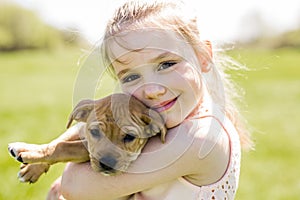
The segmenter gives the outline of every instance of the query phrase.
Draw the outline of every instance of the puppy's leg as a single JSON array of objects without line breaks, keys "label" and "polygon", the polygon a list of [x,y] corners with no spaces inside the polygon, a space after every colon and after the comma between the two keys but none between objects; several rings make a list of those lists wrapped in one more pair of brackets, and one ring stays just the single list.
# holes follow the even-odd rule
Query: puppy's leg
[{"label": "puppy's leg", "polygon": [[77,162],[83,162],[89,160],[89,154],[85,146],[85,141],[77,140],[79,141],[58,141],[54,143],[40,145],[23,143],[19,142],[9,144],[9,151],[12,156],[18,161],[26,164],[31,163],[41,163],[39,162],[47,163],[50,165],[59,162],[66,162],[70,161]]},{"label": "puppy's leg", "polygon": [[21,164],[20,169],[20,170],[18,173],[18,179],[22,182],[24,182],[35,183],[43,173],[46,173],[49,169],[50,165],[46,163],[37,163],[33,164]]},{"label": "puppy's leg", "polygon": [[82,140],[78,141],[65,141],[57,143],[56,148],[52,150],[52,152],[51,156],[47,157],[46,160],[49,163],[53,164],[59,162],[84,162],[89,160],[89,153],[87,149],[87,147],[86,140]]},{"label": "puppy's leg", "polygon": [[[8,149],[10,154],[17,160],[23,163],[27,163],[46,162],[50,164],[55,163],[56,161],[56,156],[58,155],[53,155],[54,153],[58,154],[56,149],[59,145],[61,149],[62,148],[62,144],[63,142],[72,141],[80,141],[80,138],[81,139],[79,135],[83,130],[85,125],[81,123],[79,123],[69,129],[59,137],[48,144],[39,145],[33,144],[22,143],[18,142],[9,144]],[[56,162],[61,161],[60,159]]]},{"label": "puppy's leg", "polygon": [[49,154],[51,153],[46,149],[48,148],[47,144],[39,145],[35,144],[31,144],[20,142],[16,142],[14,143],[10,143],[8,146],[9,153],[17,160],[20,162],[24,163],[28,163],[43,162],[48,153]]},{"label": "puppy's leg", "polygon": [[62,161],[72,161],[83,162],[89,160],[88,152],[84,144],[79,135],[84,129],[84,125],[80,124],[69,129],[63,134],[59,137],[48,144],[41,145],[22,143],[11,143],[8,148],[11,155],[17,160],[23,163],[32,163],[30,164],[22,164],[19,174],[19,178],[21,182],[28,182],[35,183],[43,173],[48,171],[51,164]]},{"label": "puppy's leg", "polygon": [[[51,164],[53,164],[59,162],[68,162],[66,161],[81,162],[87,161],[89,160],[89,156],[88,152],[83,143],[83,141],[73,141],[69,142],[62,142],[58,143],[55,149],[51,155],[52,156],[46,157],[40,157],[39,159],[35,158],[34,161],[37,163],[27,164],[21,164],[20,170],[18,174],[18,177],[21,182],[28,182],[33,183],[37,181],[42,174],[47,172],[49,169]],[[24,156],[23,154],[29,152],[21,152],[19,156],[19,157],[23,158],[23,157],[27,159],[23,161],[29,163],[33,160],[29,160],[30,156]],[[31,144],[27,144],[25,145],[29,145]],[[31,153],[30,151],[29,154]]]}]

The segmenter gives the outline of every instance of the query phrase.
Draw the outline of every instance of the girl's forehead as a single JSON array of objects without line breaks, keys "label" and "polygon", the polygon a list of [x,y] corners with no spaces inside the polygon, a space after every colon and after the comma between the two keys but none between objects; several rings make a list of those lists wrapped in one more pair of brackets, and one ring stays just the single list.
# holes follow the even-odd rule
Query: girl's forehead
[{"label": "girl's forehead", "polygon": [[155,51],[170,52],[178,55],[182,57],[187,57],[186,53],[188,52],[192,53],[193,51],[192,47],[184,38],[174,31],[170,31],[153,29],[146,29],[144,30],[134,30],[126,32],[123,32],[117,35],[107,39],[106,43],[108,48],[107,47],[109,57],[112,61],[117,60],[127,54],[131,52],[136,52],[147,53],[150,51]]}]

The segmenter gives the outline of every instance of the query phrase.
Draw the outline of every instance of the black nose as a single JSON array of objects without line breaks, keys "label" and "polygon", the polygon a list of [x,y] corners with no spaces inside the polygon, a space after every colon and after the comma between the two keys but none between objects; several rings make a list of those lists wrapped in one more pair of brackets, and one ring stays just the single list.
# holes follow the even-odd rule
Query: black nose
[{"label": "black nose", "polygon": [[113,171],[115,166],[117,162],[116,159],[110,156],[106,156],[106,157],[101,158],[99,162],[101,168],[107,171]]}]

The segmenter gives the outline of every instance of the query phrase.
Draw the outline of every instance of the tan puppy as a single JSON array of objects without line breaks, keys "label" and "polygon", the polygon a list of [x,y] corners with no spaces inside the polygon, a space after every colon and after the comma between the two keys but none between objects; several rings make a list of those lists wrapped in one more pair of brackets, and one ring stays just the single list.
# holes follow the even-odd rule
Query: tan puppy
[{"label": "tan puppy", "polygon": [[[40,176],[49,169],[50,165],[59,162],[66,162],[70,161],[77,162],[84,162],[90,160],[92,168],[97,171],[107,175],[114,175],[126,171],[132,161],[136,160],[142,149],[149,138],[160,133],[162,142],[165,141],[166,130],[162,117],[155,111],[148,108],[134,97],[122,93],[116,94],[97,100],[83,100],[75,107],[70,117],[67,127],[69,128],[73,120],[86,123],[82,126],[85,130],[74,133],[74,131],[67,131],[58,138],[47,144],[40,145],[23,143],[18,142],[9,144],[8,148],[11,155],[17,160],[23,163],[19,175],[20,182],[36,182]],[[82,131],[84,135],[79,135]]]}]

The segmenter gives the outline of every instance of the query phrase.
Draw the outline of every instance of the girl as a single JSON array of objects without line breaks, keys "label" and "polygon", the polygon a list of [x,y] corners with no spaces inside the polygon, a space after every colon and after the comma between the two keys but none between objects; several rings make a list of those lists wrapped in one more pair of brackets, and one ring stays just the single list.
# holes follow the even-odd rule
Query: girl
[{"label": "girl", "polygon": [[[93,171],[88,163],[80,164],[69,163],[62,177],[56,181],[49,194],[49,199],[61,191],[63,197],[67,199],[130,199],[156,200],[209,199],[234,199],[238,186],[241,150],[240,145],[251,148],[251,140],[242,122],[237,109],[233,101],[236,92],[222,68],[232,64],[229,59],[224,59],[213,53],[211,43],[207,41],[202,41],[198,31],[196,17],[181,2],[173,1],[134,1],[127,2],[117,10],[107,26],[102,46],[104,58],[107,62],[111,71],[120,83],[123,92],[131,94],[150,107],[161,113],[165,120],[168,132],[165,144],[161,144],[158,138],[151,138],[140,156],[125,173],[117,176],[104,176]],[[81,125],[77,125],[77,131],[82,130]]]}]

